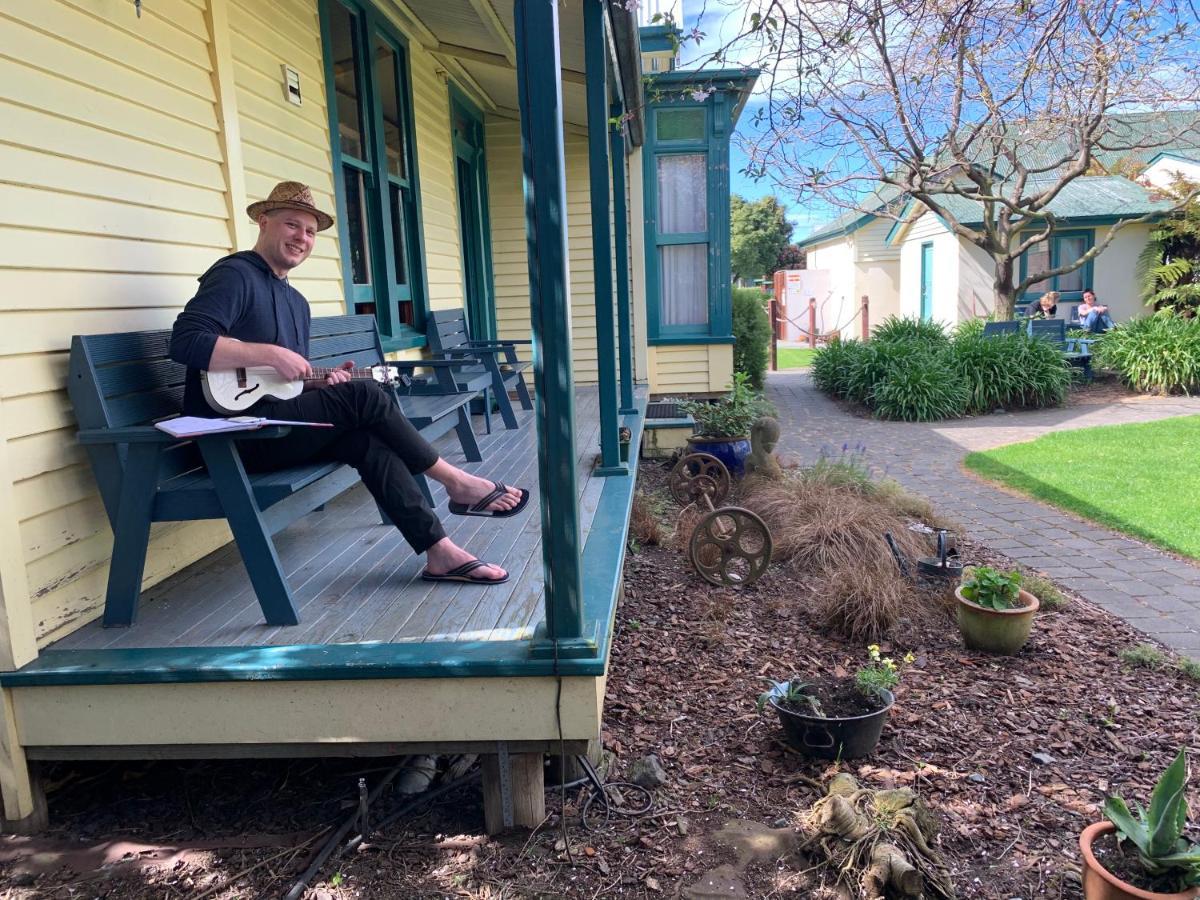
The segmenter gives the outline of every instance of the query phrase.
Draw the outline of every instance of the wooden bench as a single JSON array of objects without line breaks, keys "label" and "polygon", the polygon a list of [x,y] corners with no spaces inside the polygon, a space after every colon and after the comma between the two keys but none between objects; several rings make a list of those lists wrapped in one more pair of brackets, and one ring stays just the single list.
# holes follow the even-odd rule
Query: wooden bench
[{"label": "wooden bench", "polygon": [[1047,341],[1058,347],[1064,359],[1073,366],[1081,368],[1086,381],[1091,382],[1092,376],[1090,345],[1093,341],[1077,338],[1068,338],[1066,334],[1066,323],[1060,319],[1031,319],[1029,323],[1029,333],[1032,338]]},{"label": "wooden bench", "polygon": [[531,340],[516,340],[494,341],[472,340],[463,309],[431,311],[427,323],[427,336],[430,353],[441,358],[462,361],[466,358],[478,357],[480,363],[463,365],[458,374],[459,390],[476,390],[489,382],[503,421],[507,429],[517,429],[518,425],[508,392],[514,389],[523,408],[532,410],[532,403],[523,373],[531,363],[519,361],[515,347],[520,344],[531,344]]},{"label": "wooden bench", "polygon": [[[360,477],[350,466],[335,462],[318,462],[265,473],[246,473],[234,443],[247,432],[216,434],[193,440],[179,440],[154,427],[154,423],[180,413],[186,369],[168,358],[169,330],[76,336],[71,339],[68,390],[80,428],[79,440],[86,448],[114,535],[103,625],[128,627],[135,619],[152,522],[227,519],[268,625],[294,625],[300,622],[271,535],[355,485]],[[335,365],[350,358],[360,365],[376,364],[384,358],[373,316],[333,316],[313,319],[309,358],[316,365]],[[452,380],[444,395],[398,396],[400,407],[423,435],[432,440],[456,429],[468,460],[481,460],[467,409],[472,395],[456,392]],[[428,364],[444,386],[451,367],[442,363],[422,360],[391,364],[409,371]],[[255,438],[273,439],[288,433],[288,427],[268,427],[252,433]],[[428,499],[428,486],[419,479]]]}]

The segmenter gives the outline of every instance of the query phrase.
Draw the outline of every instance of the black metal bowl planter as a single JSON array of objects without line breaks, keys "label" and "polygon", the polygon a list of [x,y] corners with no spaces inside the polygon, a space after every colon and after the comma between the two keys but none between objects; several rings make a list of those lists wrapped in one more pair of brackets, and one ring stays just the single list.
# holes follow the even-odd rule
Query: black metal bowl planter
[{"label": "black metal bowl planter", "polygon": [[888,714],[896,700],[891,691],[881,688],[876,692],[880,707],[876,710],[855,716],[825,716],[802,712],[781,696],[772,696],[768,702],[775,709],[789,745],[804,754],[821,758],[835,759],[864,757],[873,753],[878,743]]},{"label": "black metal bowl planter", "polygon": [[689,543],[689,557],[697,573],[707,581],[718,586],[739,587],[751,584],[758,580],[768,567],[773,547],[772,537],[766,523],[755,512],[739,507],[721,505],[730,491],[732,482],[729,469],[720,459],[708,453],[688,453],[677,462],[669,475],[668,486],[674,499],[682,505],[695,505],[709,510],[697,523]]}]

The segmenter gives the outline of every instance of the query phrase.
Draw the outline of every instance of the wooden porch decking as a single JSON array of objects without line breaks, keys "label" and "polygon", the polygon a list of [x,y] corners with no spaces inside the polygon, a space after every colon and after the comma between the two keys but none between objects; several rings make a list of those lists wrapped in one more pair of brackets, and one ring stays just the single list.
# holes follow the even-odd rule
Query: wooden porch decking
[{"label": "wooden porch decking", "polygon": [[[531,489],[530,505],[515,518],[497,520],[449,515],[441,486],[431,483],[437,509],[450,536],[473,553],[510,570],[510,581],[498,586],[426,583],[419,578],[424,559],[415,557],[394,527],[382,525],[373,500],[361,484],[276,535],[276,546],[300,611],[301,624],[289,627],[266,626],[235,545],[228,544],[143,593],[137,622],[129,629],[103,629],[98,619],[46,648],[42,654],[64,651],[186,647],[250,647],[360,643],[406,643],[458,641],[508,641],[528,639],[543,616],[543,579],[535,413],[517,408],[520,430],[510,431],[493,415],[493,434],[478,436],[484,461],[466,464],[453,433],[436,444],[447,460],[484,476]],[[599,409],[596,388],[576,390],[576,437],[581,533],[586,543],[606,479],[591,475],[598,449]]]}]

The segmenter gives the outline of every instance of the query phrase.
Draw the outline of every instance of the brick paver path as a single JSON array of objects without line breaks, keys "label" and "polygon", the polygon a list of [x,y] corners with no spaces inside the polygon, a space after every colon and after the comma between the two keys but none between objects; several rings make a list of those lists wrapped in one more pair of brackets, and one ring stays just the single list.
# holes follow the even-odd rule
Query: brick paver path
[{"label": "brick paver path", "polygon": [[844,443],[865,445],[867,462],[935,503],[944,514],[962,524],[974,538],[1044,573],[1174,649],[1200,659],[1200,566],[1185,563],[1096,525],[1086,523],[1043,504],[996,489],[964,473],[960,464],[967,452],[1032,439],[1049,431],[1136,422],[1200,413],[1200,398],[1136,398],[1109,403],[984,417],[932,424],[884,422],[850,415],[816,390],[806,373],[771,372],[766,392],[779,408],[783,434],[779,451],[807,463],[815,459],[823,448],[838,456]]}]

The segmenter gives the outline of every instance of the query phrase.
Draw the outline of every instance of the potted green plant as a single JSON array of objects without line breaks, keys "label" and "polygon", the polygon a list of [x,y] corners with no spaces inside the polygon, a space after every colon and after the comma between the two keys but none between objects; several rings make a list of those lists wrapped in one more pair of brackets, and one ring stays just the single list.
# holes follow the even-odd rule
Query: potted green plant
[{"label": "potted green plant", "polygon": [[[757,707],[760,713],[769,705],[775,710],[789,745],[807,755],[836,759],[866,756],[873,752],[879,740],[885,720],[895,701],[893,690],[900,681],[901,666],[890,657],[882,657],[879,645],[869,645],[868,662],[857,671],[853,678],[816,678],[809,680],[795,678],[781,682],[771,681],[771,688],[759,695]],[[910,663],[914,657],[907,653],[902,664]]]},{"label": "potted green plant", "polygon": [[1135,803],[1135,815],[1120,797],[1108,797],[1104,809],[1107,820],[1089,825],[1080,835],[1080,847],[1083,860],[1083,889],[1086,900],[1184,900],[1200,896],[1200,846],[1183,837],[1187,816],[1186,786],[1188,774],[1185,750],[1180,751],[1153,789],[1149,810],[1144,810]]},{"label": "potted green plant", "polygon": [[734,476],[744,475],[744,461],[751,451],[749,437],[752,425],[760,417],[774,412],[774,407],[753,390],[745,373],[735,373],[730,392],[716,401],[694,400],[681,401],[680,408],[695,420],[695,433],[689,440],[689,449],[693,452],[709,453],[719,459]]},{"label": "potted green plant", "polygon": [[957,599],[957,619],[964,642],[968,648],[1008,655],[1016,653],[1027,642],[1035,615],[1041,603],[1034,595],[1020,587],[1021,579],[1019,572],[1002,573],[988,565],[965,570],[962,582],[955,592]]}]

